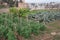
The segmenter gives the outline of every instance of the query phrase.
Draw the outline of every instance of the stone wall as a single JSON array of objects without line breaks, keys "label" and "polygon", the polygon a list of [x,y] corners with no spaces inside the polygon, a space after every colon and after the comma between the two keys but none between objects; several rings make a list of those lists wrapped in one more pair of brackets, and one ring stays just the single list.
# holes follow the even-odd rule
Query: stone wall
[{"label": "stone wall", "polygon": [[28,4],[26,3],[18,3],[18,7],[21,8],[27,8],[28,6]]}]

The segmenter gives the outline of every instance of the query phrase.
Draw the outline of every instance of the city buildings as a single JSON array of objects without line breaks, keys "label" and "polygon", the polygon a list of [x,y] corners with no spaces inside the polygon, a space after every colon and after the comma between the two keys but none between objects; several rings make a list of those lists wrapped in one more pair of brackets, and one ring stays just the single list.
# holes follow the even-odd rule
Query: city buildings
[{"label": "city buildings", "polygon": [[[28,8],[32,10],[45,9],[60,9],[60,3],[51,2],[49,3],[26,3],[25,0],[13,0],[13,5],[14,5],[19,8]],[[1,2],[0,0],[0,4],[7,5],[9,4],[5,2]]]}]

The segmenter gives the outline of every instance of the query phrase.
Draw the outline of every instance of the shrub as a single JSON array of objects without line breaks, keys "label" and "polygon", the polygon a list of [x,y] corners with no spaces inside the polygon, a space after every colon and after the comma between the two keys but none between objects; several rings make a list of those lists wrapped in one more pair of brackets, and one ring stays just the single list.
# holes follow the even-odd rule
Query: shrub
[{"label": "shrub", "polygon": [[14,14],[14,16],[18,16],[17,15],[20,17],[22,17],[28,15],[29,9],[25,8],[21,8],[18,10],[17,8],[13,7],[9,9],[10,13]]},{"label": "shrub", "polygon": [[14,7],[13,7],[9,9],[10,13],[12,13],[14,17],[18,15],[18,9]]},{"label": "shrub", "polygon": [[18,9],[14,7],[13,7],[8,10],[12,13],[18,13]]}]

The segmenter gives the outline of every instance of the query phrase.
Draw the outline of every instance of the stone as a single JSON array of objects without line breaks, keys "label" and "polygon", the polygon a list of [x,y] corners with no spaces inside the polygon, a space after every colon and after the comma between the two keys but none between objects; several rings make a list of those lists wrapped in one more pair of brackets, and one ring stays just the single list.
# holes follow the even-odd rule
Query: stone
[{"label": "stone", "polygon": [[51,32],[51,35],[55,36],[57,33],[55,32]]}]

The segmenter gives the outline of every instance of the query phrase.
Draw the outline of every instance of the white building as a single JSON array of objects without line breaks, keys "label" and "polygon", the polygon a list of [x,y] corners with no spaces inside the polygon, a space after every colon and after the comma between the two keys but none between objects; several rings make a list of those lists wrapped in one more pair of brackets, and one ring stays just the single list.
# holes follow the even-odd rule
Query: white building
[{"label": "white building", "polygon": [[29,8],[32,10],[44,9],[45,9],[45,4],[41,3],[43,4],[35,3],[29,3]]}]

